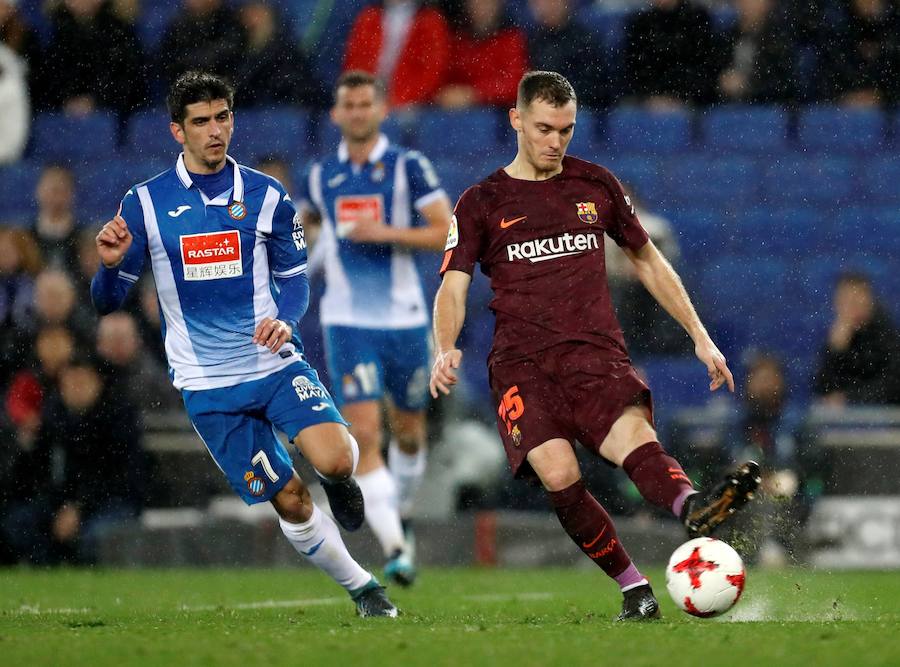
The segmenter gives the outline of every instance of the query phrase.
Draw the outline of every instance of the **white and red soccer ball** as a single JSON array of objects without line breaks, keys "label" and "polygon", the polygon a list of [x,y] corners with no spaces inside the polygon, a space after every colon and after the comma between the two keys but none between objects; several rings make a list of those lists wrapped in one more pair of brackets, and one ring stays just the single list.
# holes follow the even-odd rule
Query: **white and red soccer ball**
[{"label": "white and red soccer ball", "polygon": [[745,582],[745,569],[742,559],[734,549],[724,542],[713,538],[703,537],[688,541],[676,549],[669,560],[666,572],[667,589],[674,602],[686,613],[700,617],[710,617],[719,615],[731,609],[741,597]]}]

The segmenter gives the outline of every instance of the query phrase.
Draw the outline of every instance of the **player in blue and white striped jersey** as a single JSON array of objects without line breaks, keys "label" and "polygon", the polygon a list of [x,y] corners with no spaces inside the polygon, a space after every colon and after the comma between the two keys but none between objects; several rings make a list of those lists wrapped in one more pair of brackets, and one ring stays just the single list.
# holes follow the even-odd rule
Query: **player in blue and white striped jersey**
[{"label": "player in blue and white striped jersey", "polygon": [[[450,202],[426,156],[392,144],[379,130],[386,113],[383,87],[371,74],[350,71],[338,78],[331,118],[341,131],[342,140],[336,151],[313,164],[302,187],[310,216],[321,220],[321,234],[315,254],[324,256],[326,288],[321,304],[328,367],[335,395],[362,450],[356,476],[365,497],[367,522],[379,540],[388,560],[384,574],[398,583],[409,585],[415,577],[408,529],[405,537],[400,518],[408,520],[415,492],[424,474],[426,424],[427,384],[431,359],[428,309],[414,261],[413,250],[443,250],[452,216]],[[382,402],[386,397],[393,437],[388,449],[389,472],[382,457]]]},{"label": "player in blue and white striped jersey", "polygon": [[286,433],[319,473],[336,519],[349,531],[360,527],[364,517],[363,496],[351,476],[359,456],[358,447],[315,370],[304,361],[302,343],[293,330],[307,308],[306,246],[302,222],[285,190],[276,180],[236,163],[226,152],[233,132],[233,91],[222,79],[209,74],[188,72],[174,83],[168,97],[172,136],[184,148],[174,167],[127,191],[118,213],[96,236],[102,264],[92,283],[92,297],[102,315],[119,307],[149,258],[161,307],[166,352],[174,385],[180,389],[193,426],[233,488],[249,504],[270,501],[279,515],[282,530],[295,549],[349,591],[361,615],[397,616],[378,581],[351,557],[334,522],[314,505],[274,428]]}]

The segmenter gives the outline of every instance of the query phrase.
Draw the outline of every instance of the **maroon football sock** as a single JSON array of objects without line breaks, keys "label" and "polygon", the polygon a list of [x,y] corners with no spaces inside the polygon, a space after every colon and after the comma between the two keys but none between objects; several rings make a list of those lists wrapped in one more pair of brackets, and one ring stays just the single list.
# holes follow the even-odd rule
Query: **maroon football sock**
[{"label": "maroon football sock", "polygon": [[679,516],[685,498],[693,492],[693,486],[679,463],[665,452],[657,441],[646,443],[633,451],[625,458],[622,467],[644,498],[651,503]]},{"label": "maroon football sock", "polygon": [[612,520],[604,509],[586,489],[581,479],[570,486],[560,491],[548,491],[548,495],[562,526],[579,548],[612,578],[622,575],[633,563],[618,538]]}]

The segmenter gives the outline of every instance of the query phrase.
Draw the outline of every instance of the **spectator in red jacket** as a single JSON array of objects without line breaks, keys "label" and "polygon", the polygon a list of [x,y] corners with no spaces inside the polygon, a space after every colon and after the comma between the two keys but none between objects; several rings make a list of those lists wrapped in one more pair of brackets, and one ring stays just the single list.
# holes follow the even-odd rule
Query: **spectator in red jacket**
[{"label": "spectator in red jacket", "polygon": [[393,108],[410,106],[430,103],[446,81],[450,55],[450,30],[444,17],[436,8],[422,7],[416,0],[384,0],[384,2],[363,9],[356,19],[347,42],[343,65],[344,70],[361,70],[374,74],[386,82],[388,103]]},{"label": "spectator in red jacket", "polygon": [[528,64],[526,35],[511,24],[506,15],[504,0],[466,0],[461,24],[454,33],[449,76],[447,83],[437,96],[437,102],[443,107],[449,109],[463,108],[478,104],[510,107],[515,105],[518,82],[527,70]]}]

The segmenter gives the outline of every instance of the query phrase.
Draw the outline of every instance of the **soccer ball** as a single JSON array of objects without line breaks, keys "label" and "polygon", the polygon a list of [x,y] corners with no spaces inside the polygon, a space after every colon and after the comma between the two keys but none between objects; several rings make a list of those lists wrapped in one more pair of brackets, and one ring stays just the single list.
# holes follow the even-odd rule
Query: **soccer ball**
[{"label": "soccer ball", "polygon": [[741,597],[745,582],[745,569],[742,559],[734,549],[723,541],[707,537],[702,537],[688,541],[677,548],[670,558],[666,572],[667,590],[674,601],[685,613],[704,618],[719,615],[731,609]]}]

